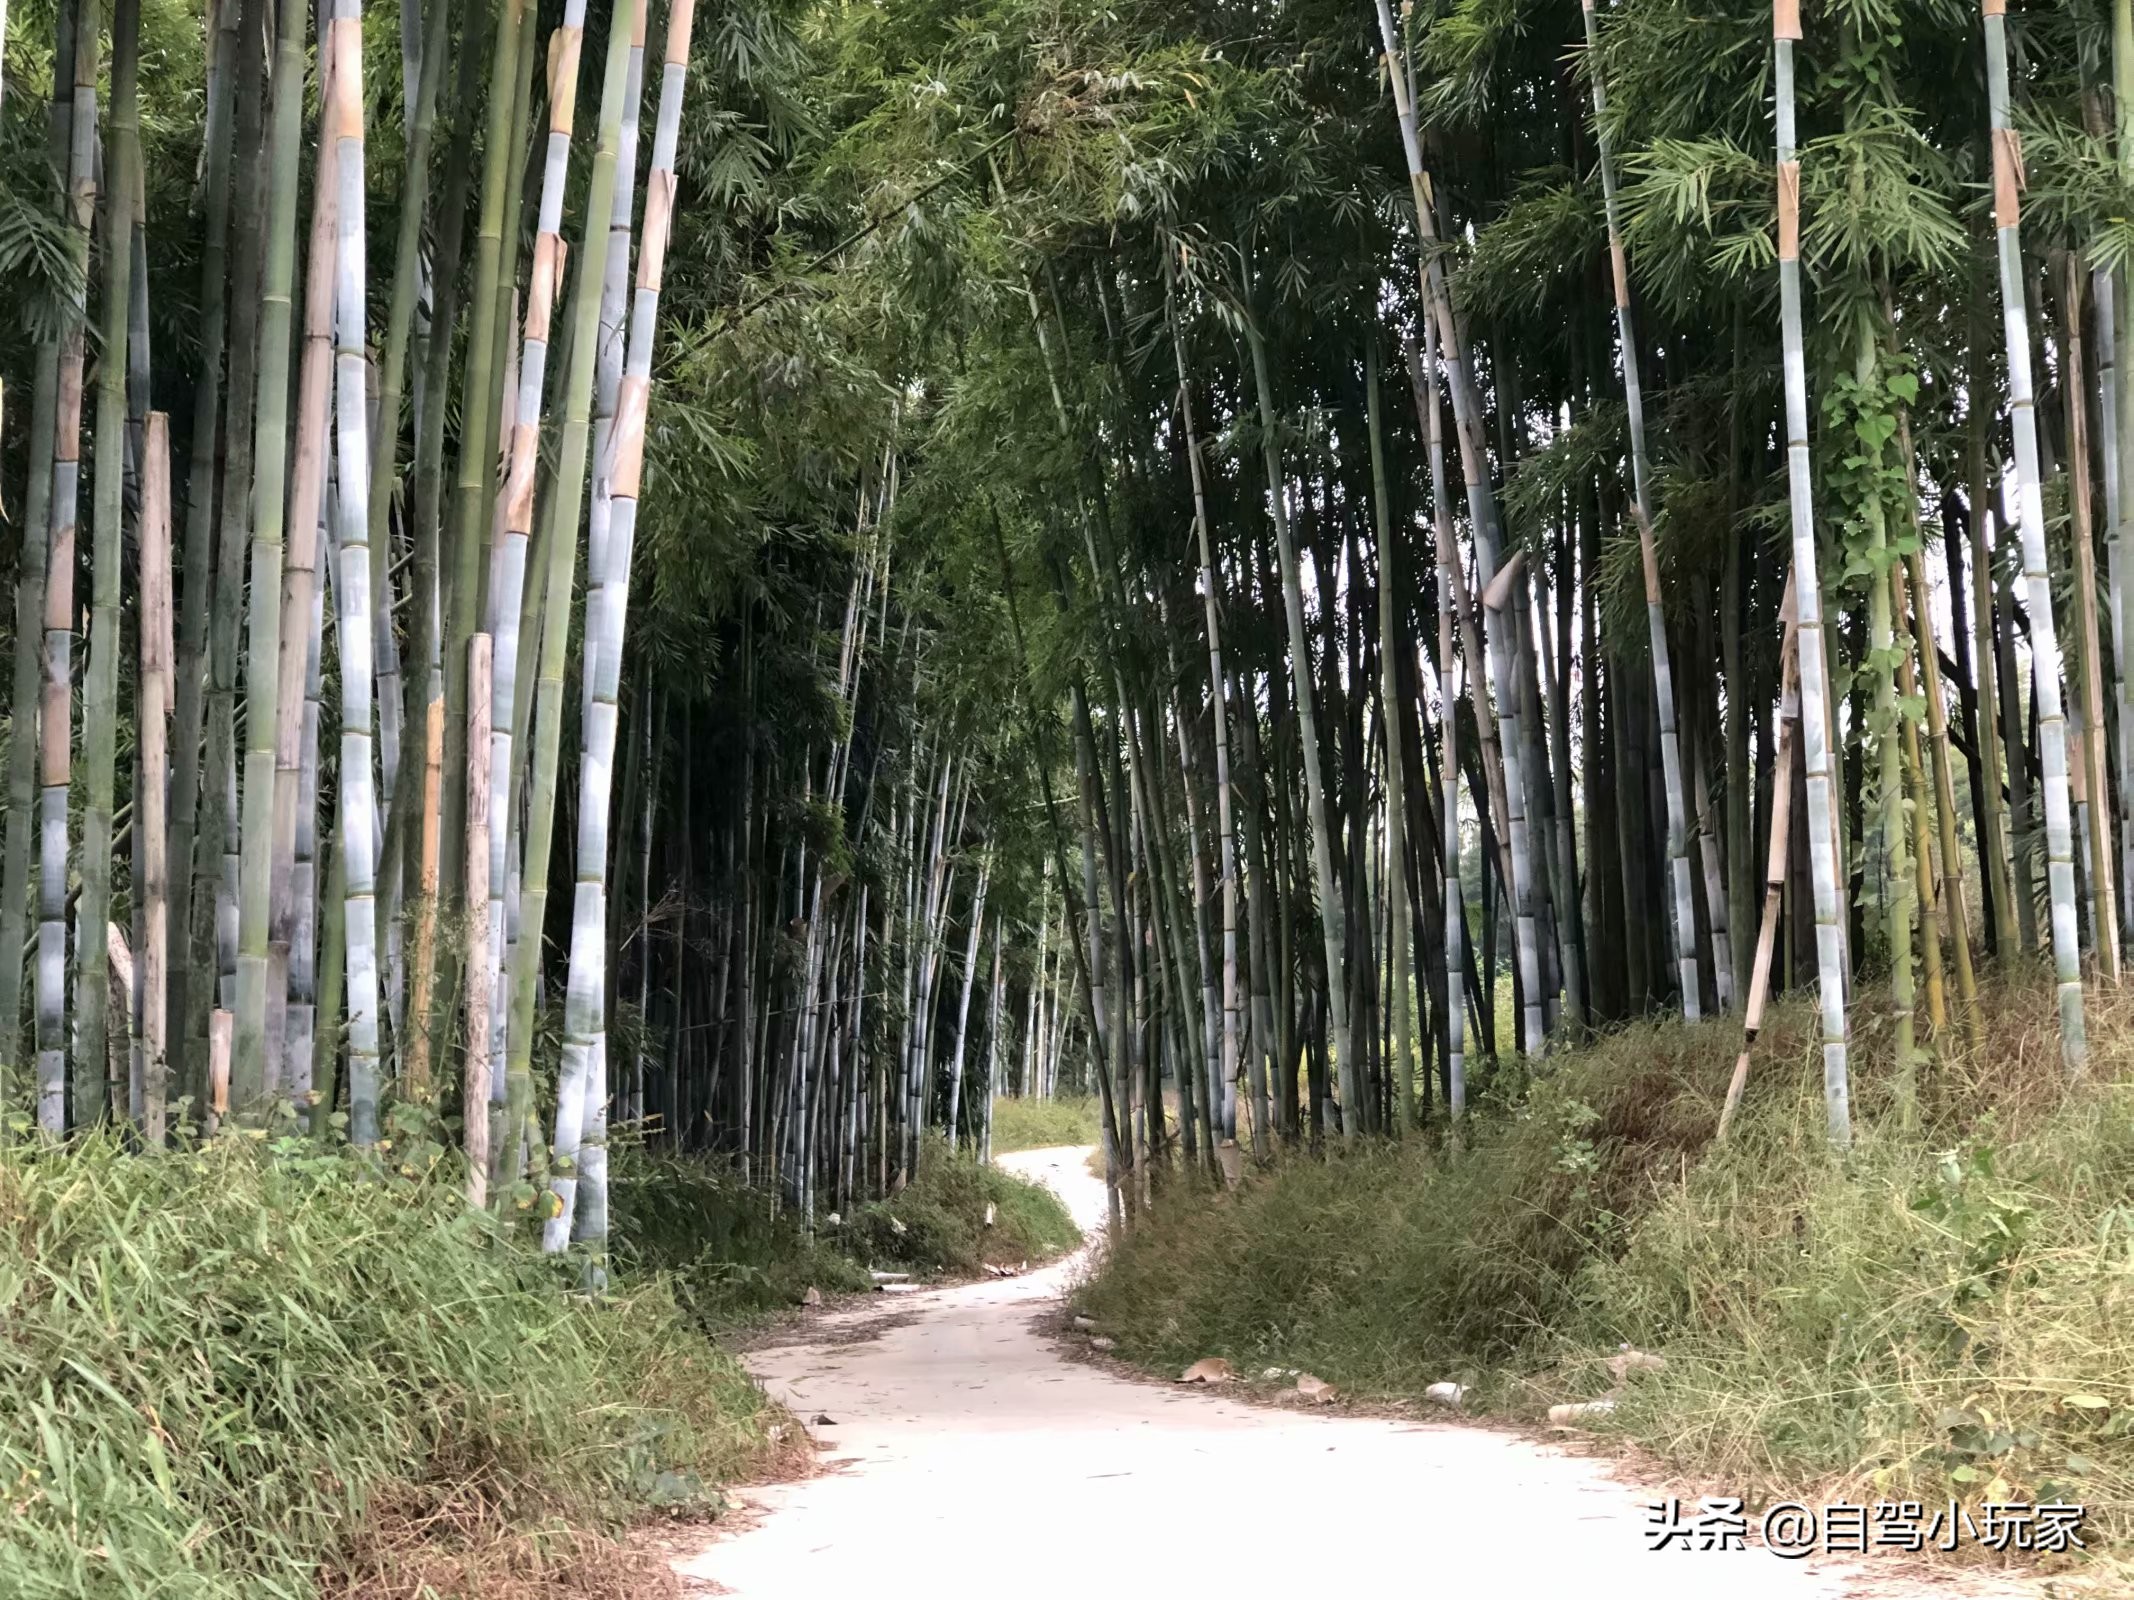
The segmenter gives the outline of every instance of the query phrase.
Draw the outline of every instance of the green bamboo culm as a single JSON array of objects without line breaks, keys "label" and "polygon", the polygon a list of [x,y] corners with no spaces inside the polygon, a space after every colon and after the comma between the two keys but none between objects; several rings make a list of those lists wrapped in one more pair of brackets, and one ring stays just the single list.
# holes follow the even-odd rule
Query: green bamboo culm
[{"label": "green bamboo culm", "polygon": [[[1674,681],[1669,650],[1655,536],[1640,359],[1636,341],[1601,58],[1599,29],[1593,0],[1581,0],[1604,209],[1633,478],[1633,509],[1639,544],[1667,812],[1667,850],[1679,974],[1685,1018],[1695,1021],[1701,1014],[1698,946],[1688,845],[1688,826]],[[1723,1005],[1733,986],[1724,922],[1713,922],[1716,985]]]},{"label": "green bamboo culm", "polygon": [[[17,557],[11,737],[9,741],[4,866],[0,866],[0,949],[20,952],[27,941],[31,860],[38,819],[38,706],[43,665],[41,626],[45,591],[53,455],[59,400],[60,344],[55,335],[37,342],[28,441],[29,462]],[[22,1063],[21,990],[24,963],[19,959],[0,962],[0,1108],[12,1107],[18,1088],[15,1076]],[[66,184],[72,125],[70,97],[55,91],[47,118],[52,201],[58,205]],[[72,0],[60,6],[55,30],[54,81],[57,86],[71,83],[76,14]]]},{"label": "green bamboo culm", "polygon": [[365,288],[365,199],[361,0],[335,0],[332,20],[334,61],[324,133],[336,150],[335,399],[336,460],[335,516],[339,545],[335,595],[342,707],[337,867],[346,882],[342,905],[347,1017],[349,1140],[361,1148],[375,1144],[379,1135],[378,1108],[380,1061],[372,715],[373,692],[371,590],[368,532],[367,324]]},{"label": "green bamboo culm", "polygon": [[172,712],[169,877],[170,958],[166,986],[166,1040],[173,1043],[174,1084],[179,1092],[199,1087],[198,1058],[188,1052],[186,997],[189,989],[193,839],[197,825],[209,615],[203,600],[212,585],[228,306],[236,287],[230,282],[230,238],[238,127],[241,122],[252,132],[250,113],[261,77],[257,52],[239,52],[237,43],[262,0],[236,0],[219,6],[209,74],[199,321],[199,370],[194,389],[186,513],[178,590],[188,601],[179,611]]},{"label": "green bamboo culm", "polygon": [[[535,996],[541,954],[564,713],[563,689],[577,552],[576,528],[584,500],[598,338],[600,298],[610,237],[607,222],[614,203],[628,66],[640,0],[624,0],[610,18],[597,139],[586,199],[587,235],[579,249],[570,303],[569,342],[563,388],[563,420],[549,496],[541,507],[547,563],[541,636],[532,710],[532,771],[521,882],[521,935],[514,949],[507,1034],[507,1137],[515,1136],[531,1114],[531,1062]],[[507,485],[515,532],[522,537],[535,500],[530,481],[522,494]],[[584,1085],[559,1084],[559,1104],[568,1105],[574,1093],[582,1110]],[[568,136],[562,148],[552,139],[549,160],[559,164]],[[548,201],[548,177],[544,175],[544,211]]]},{"label": "green bamboo culm", "polygon": [[1813,887],[1826,1122],[1829,1141],[1841,1151],[1851,1143],[1844,926],[1836,844],[1827,687],[1827,660],[1815,536],[1799,258],[1800,165],[1796,155],[1794,71],[1794,45],[1801,36],[1798,0],[1774,0],[1775,121],[1778,182],[1778,252],[1788,485],[1799,645],[1803,761],[1807,793],[1807,841]]},{"label": "green bamboo culm", "polygon": [[1327,973],[1327,999],[1342,1100],[1341,1133],[1349,1140],[1361,1133],[1361,1087],[1352,1043],[1347,998],[1345,932],[1346,910],[1342,883],[1333,870],[1333,846],[1323,782],[1310,651],[1303,614],[1300,576],[1288,520],[1265,339],[1248,318],[1245,325],[1255,379],[1263,441],[1263,455],[1279,560],[1301,756],[1305,777]]},{"label": "green bamboo culm", "polygon": [[126,353],[130,330],[133,210],[136,194],[135,165],[140,159],[138,78],[139,0],[114,0],[112,15],[111,109],[107,150],[102,325],[100,333],[91,563],[90,626],[83,698],[83,786],[81,888],[78,911],[73,1127],[86,1127],[103,1118],[107,1097],[109,1005],[109,948],[105,934],[110,912],[117,725],[127,408]]},{"label": "green bamboo culm", "polygon": [[[517,1074],[508,1043],[512,1010],[505,906],[514,809],[522,620],[526,604],[535,479],[539,456],[547,359],[563,245],[560,232],[569,152],[574,133],[578,69],[583,40],[584,0],[567,0],[563,19],[550,44],[550,100],[533,267],[527,297],[503,490],[496,509],[497,535],[491,563],[488,627],[494,639],[490,765],[490,961],[500,975],[491,995],[492,1106],[499,1120],[491,1131],[492,1188],[500,1200],[514,1182],[532,1108],[530,1045],[525,1072]],[[605,231],[596,227],[600,250],[605,250]],[[499,317],[505,338],[513,337]]]},{"label": "green bamboo culm", "polygon": [[86,297],[95,204],[99,14],[96,0],[79,0],[76,22],[68,183],[68,247],[78,274],[62,327],[49,511],[48,562],[43,621],[44,669],[39,727],[39,922],[36,961],[37,1125],[48,1138],[63,1136],[68,1124],[66,1008],[66,927],[70,855],[69,802],[72,756],[72,691],[75,566],[80,479],[81,414],[87,315]]},{"label": "green bamboo culm", "polygon": [[281,0],[268,136],[268,188],[258,350],[245,716],[242,767],[236,994],[230,1079],[230,1111],[239,1118],[256,1118],[280,1085],[270,1080],[266,1023],[281,639],[285,519],[289,512],[288,433],[298,199],[304,99],[305,0]]},{"label": "green bamboo culm", "polygon": [[2031,364],[2031,338],[2020,238],[2021,158],[2010,115],[2004,0],[1982,0],[1994,179],[1994,215],[2007,352],[2009,407],[2015,454],[2017,520],[2030,629],[2048,866],[2048,885],[2063,1067],[2071,1078],[2085,1074],[2088,1053],[2081,981],[2061,652],[2052,611]]}]

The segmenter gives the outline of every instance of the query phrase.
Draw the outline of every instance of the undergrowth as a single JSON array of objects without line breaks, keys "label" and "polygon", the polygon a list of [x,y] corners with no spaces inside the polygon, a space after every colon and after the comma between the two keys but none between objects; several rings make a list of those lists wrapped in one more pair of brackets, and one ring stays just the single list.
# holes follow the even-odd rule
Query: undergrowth
[{"label": "undergrowth", "polygon": [[1003,1096],[994,1100],[991,1144],[996,1153],[1098,1144],[1100,1137],[1100,1102],[1093,1096],[1040,1099]]},{"label": "undergrowth", "polygon": [[934,1138],[923,1148],[915,1180],[886,1201],[861,1203],[845,1214],[822,1209],[811,1233],[789,1209],[775,1209],[767,1189],[743,1184],[735,1174],[700,1160],[634,1155],[617,1163],[613,1176],[618,1258],[629,1265],[668,1272],[692,1311],[715,1326],[797,1303],[811,1286],[826,1292],[869,1289],[874,1269],[968,1277],[988,1265],[1017,1265],[1054,1258],[1077,1244],[1080,1235],[1056,1195]]},{"label": "undergrowth", "polygon": [[1229,1193],[1180,1186],[1161,1200],[1156,1220],[1119,1241],[1083,1296],[1124,1354],[1166,1368],[1209,1356],[1304,1367],[1355,1393],[1416,1397],[1432,1381],[1463,1380],[1479,1408],[1532,1419],[1550,1401],[1598,1396],[1613,1383],[1602,1363],[1623,1342],[1665,1354],[1665,1370],[1636,1376],[1604,1427],[1640,1442],[1680,1471],[1754,1495],[1850,1492],[1855,1499],[2084,1502],[2093,1544],[2134,1535],[2134,1085],[2116,1076],[2133,1061],[2134,1004],[2091,991],[2092,1084],[2064,1089],[2046,986],[1990,989],[1979,1047],[1950,1038],[1922,1072],[1916,1127],[1893,1105],[1886,1018],[1864,1003],[1854,1017],[1855,1149],[1841,1161],[1825,1143],[1819,1060],[1806,1007],[1780,1007],[1757,1048],[1749,1093],[1728,1145],[1711,1143],[1740,1032],[1729,1020],[1637,1026],[1551,1061],[1518,1109],[1474,1120],[1461,1149],[1425,1139],[1279,1163]]},{"label": "undergrowth", "polygon": [[226,1141],[146,1160],[94,1139],[61,1152],[0,1155],[0,1487],[9,1511],[0,1539],[0,1592],[13,1600],[300,1600],[316,1592],[457,1597],[580,1593],[510,1576],[557,1574],[571,1549],[606,1548],[600,1533],[651,1507],[715,1507],[717,1483],[763,1461],[777,1417],[748,1378],[682,1315],[663,1279],[627,1282],[597,1308],[563,1291],[555,1269],[465,1211],[456,1182],[376,1178],[357,1158]]}]

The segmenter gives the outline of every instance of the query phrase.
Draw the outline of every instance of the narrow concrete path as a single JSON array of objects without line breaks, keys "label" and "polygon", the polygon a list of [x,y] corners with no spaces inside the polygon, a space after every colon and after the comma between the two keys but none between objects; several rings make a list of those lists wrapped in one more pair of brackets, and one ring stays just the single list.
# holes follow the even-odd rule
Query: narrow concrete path
[{"label": "narrow concrete path", "polygon": [[[1481,1427],[1279,1412],[1208,1393],[1129,1382],[1061,1357],[1032,1325],[1086,1264],[1082,1255],[1024,1277],[926,1292],[820,1318],[814,1342],[757,1351],[748,1366],[823,1442],[824,1473],[799,1483],[743,1491],[758,1514],[676,1566],[694,1592],[768,1600],[1143,1600],[1217,1591],[1240,1597],[1422,1595],[1647,1600],[1815,1600],[1819,1597],[2030,1596],[2039,1590],[1982,1578],[1901,1573],[1879,1560],[1860,1567],[1782,1560],[1759,1548],[1737,1552],[1649,1551],[1644,1528],[1652,1496],[1612,1475],[1609,1465]],[[1078,1148],[1009,1154],[1001,1163],[1056,1189],[1091,1238],[1103,1227],[1104,1193]]]}]

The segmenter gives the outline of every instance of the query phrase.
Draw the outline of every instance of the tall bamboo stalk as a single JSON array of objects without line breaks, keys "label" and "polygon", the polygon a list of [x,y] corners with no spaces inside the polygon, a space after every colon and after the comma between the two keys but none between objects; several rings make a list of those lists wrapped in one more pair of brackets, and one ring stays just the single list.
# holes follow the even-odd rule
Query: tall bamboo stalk
[{"label": "tall bamboo stalk", "polygon": [[[1475,542],[1477,590],[1486,590],[1496,575],[1500,522],[1483,433],[1482,409],[1468,347],[1439,259],[1430,180],[1422,162],[1420,136],[1399,36],[1388,0],[1376,0],[1381,39],[1410,181],[1419,238],[1418,273],[1428,317],[1434,321],[1453,413]],[[1532,844],[1528,821],[1522,721],[1505,627],[1485,623],[1487,672],[1496,707],[1495,759],[1489,733],[1482,734],[1484,766],[1502,791],[1500,838],[1514,910],[1514,933],[1521,1000],[1520,1049],[1538,1058],[1546,1044]],[[1478,675],[1473,692],[1479,719],[1484,711]],[[1472,669],[1479,675],[1484,667],[1478,659]]]},{"label": "tall bamboo stalk", "polygon": [[98,11],[96,0],[78,0],[70,151],[68,245],[78,273],[77,288],[66,309],[61,337],[44,610],[45,659],[40,722],[39,930],[36,973],[38,1127],[50,1137],[64,1133],[67,1126],[67,1039],[65,1033],[66,923],[70,841],[68,810],[72,755],[72,658],[83,378],[90,241],[96,202]]},{"label": "tall bamboo stalk", "polygon": [[2027,594],[2045,818],[2049,892],[2063,1064],[2071,1076],[2086,1071],[2087,1045],[2080,969],[2061,656],[2053,614],[2044,528],[2026,291],[2019,230],[2022,174],[2019,142],[2010,120],[2005,0],[1982,0],[1994,177],[1994,213],[2007,352],[2010,419],[2014,441],[2018,522]]},{"label": "tall bamboo stalk", "polygon": [[2091,509],[2091,473],[2088,428],[2088,397],[2081,309],[2084,276],[2076,258],[2069,252],[2063,259],[2062,389],[2066,404],[2070,530],[2074,554],[2073,604],[2081,673],[2080,688],[2084,732],[2077,744],[2094,800],[2088,808],[2088,877],[2092,907],[2092,941],[2104,978],[2117,984],[2121,967],[2118,907],[2113,887],[2114,868],[2106,712],[2105,665],[2097,608],[2097,589]]},{"label": "tall bamboo stalk", "polygon": [[334,0],[332,19],[334,62],[324,132],[337,151],[335,407],[338,649],[341,686],[341,749],[337,783],[339,810],[337,872],[344,879],[343,915],[346,976],[349,1136],[361,1148],[377,1142],[380,1057],[376,903],[375,788],[372,729],[372,633],[368,500],[370,464],[367,395],[367,334],[361,0]]},{"label": "tall bamboo stalk", "polygon": [[120,639],[119,615],[128,427],[127,350],[132,330],[132,248],[140,155],[138,86],[139,0],[115,0],[112,13],[111,111],[106,170],[104,273],[93,510],[90,628],[83,709],[84,788],[81,876],[78,915],[73,1123],[84,1128],[101,1119],[106,1107],[110,988],[107,931],[111,901]]},{"label": "tall bamboo stalk", "polygon": [[[2125,269],[2098,272],[2097,287],[2102,396],[2101,415],[2108,521],[2111,527],[2112,631],[2118,690],[2119,780],[2122,915],[2126,926],[2134,929],[2134,666],[2125,654],[2125,642],[2134,636],[2134,620],[2129,613],[2128,585],[2134,584],[2134,298]],[[2115,151],[2122,180],[2134,180],[2134,0],[2112,0],[2111,49]]]},{"label": "tall bamboo stalk", "polygon": [[1265,342],[1249,318],[1245,324],[1257,388],[1269,502],[1280,565],[1291,680],[1296,700],[1300,753],[1305,776],[1324,949],[1326,997],[1341,1091],[1341,1133],[1350,1140],[1362,1131],[1361,1084],[1351,1038],[1346,975],[1346,898],[1333,866],[1334,845],[1322,771],[1310,645],[1303,617],[1301,579],[1290,529]]},{"label": "tall bamboo stalk", "polygon": [[[522,617],[527,598],[528,562],[553,307],[563,267],[562,213],[583,43],[584,0],[567,0],[563,18],[549,45],[549,116],[533,263],[527,293],[508,460],[498,514],[504,537],[491,556],[490,603],[495,655],[490,768],[491,888],[491,944],[498,956],[505,955],[504,903],[509,881],[515,739]],[[514,983],[501,976],[494,1002],[499,1014],[493,1040],[505,1092],[504,1126],[491,1148],[493,1162],[513,1161],[533,1104],[529,1053],[523,1072],[511,1043]],[[605,250],[605,234],[596,224],[593,236]],[[469,467],[462,462],[463,495]]]},{"label": "tall bamboo stalk", "polygon": [[1809,854],[1813,886],[1826,1121],[1831,1144],[1844,1150],[1851,1142],[1847,1030],[1845,935],[1834,827],[1826,648],[1816,550],[1799,262],[1800,168],[1795,149],[1794,45],[1801,36],[1798,0],[1774,0],[1775,115],[1778,174],[1778,247],[1788,483],[1793,555]]},{"label": "tall bamboo stalk", "polygon": [[[1676,723],[1675,695],[1656,549],[1639,355],[1632,313],[1594,0],[1581,0],[1609,249],[1616,325],[1627,415],[1633,484],[1633,512],[1638,534],[1656,700],[1667,813],[1667,850],[1684,1015],[1694,1021],[1701,1013],[1696,930],[1680,740]],[[1730,972],[1717,977],[1722,1007],[1732,986]],[[1713,914],[1716,929],[1721,909],[1715,904]],[[1715,959],[1724,947],[1715,942]]]},{"label": "tall bamboo stalk", "polygon": [[[479,953],[486,949],[489,900],[488,733],[492,647],[488,634],[475,634],[468,643],[468,736],[465,744],[466,846],[463,862],[468,951]],[[490,1159],[489,1136],[490,1063],[488,1045],[494,969],[479,957],[466,963],[464,1080],[462,1089],[463,1137],[468,1168],[467,1195],[469,1207],[478,1211],[485,1206]]]},{"label": "tall bamboo stalk", "polygon": [[[21,952],[27,940],[32,849],[37,830],[40,755],[39,714],[43,668],[43,622],[61,362],[60,339],[50,335],[37,342],[28,443],[29,466],[16,561],[13,667],[4,862],[0,870],[0,951]],[[71,85],[77,24],[74,0],[61,0],[55,25],[54,92],[47,116],[52,199],[61,202],[68,180],[72,125]],[[0,1104],[12,1104],[18,1086],[14,1074],[22,1062],[21,993],[23,963],[18,957],[0,962]]]},{"label": "tall bamboo stalk", "polygon": [[1992,905],[1996,947],[2010,955],[2022,948],[2015,873],[2010,858],[2002,759],[2001,716],[1996,682],[1999,676],[1995,594],[1987,532],[1990,509],[1999,500],[1988,485],[1985,422],[1986,396],[1980,383],[1971,386],[1967,420],[1970,560],[1974,662],[1978,686],[1977,738],[1983,756],[1985,829],[1979,847]]},{"label": "tall bamboo stalk", "polygon": [[[1238,960],[1239,882],[1232,793],[1226,675],[1223,668],[1218,569],[1214,557],[1199,439],[1194,420],[1191,390],[1175,300],[1175,266],[1166,251],[1166,309],[1178,372],[1178,396],[1192,486],[1209,666],[1215,753],[1219,868],[1223,901],[1222,1042],[1221,1069],[1224,1083],[1233,1084],[1238,1074],[1242,1023]],[[1263,1158],[1268,1154],[1267,1135],[1270,1104],[1263,1052],[1254,1051],[1247,1067],[1254,1157]]]},{"label": "tall bamboo stalk", "polygon": [[1461,873],[1461,834],[1458,799],[1459,760],[1457,730],[1454,647],[1456,598],[1463,588],[1445,473],[1434,325],[1426,314],[1422,365],[1425,375],[1424,418],[1438,577],[1438,648],[1442,866],[1444,910],[1444,966],[1446,978],[1447,1117],[1456,1129],[1463,1118],[1465,1103],[1464,1013],[1465,919]]},{"label": "tall bamboo stalk", "polygon": [[[312,1051],[316,1021],[316,777],[322,600],[319,575],[329,453],[328,436],[334,353],[337,190],[332,169],[337,155],[330,141],[322,141],[317,157],[305,271],[303,328],[295,407],[296,432],[280,593],[271,841],[269,953],[283,952],[288,964],[288,994],[284,1022],[282,1090],[300,1106],[313,1084]],[[331,99],[332,35],[321,39],[319,73],[327,101]]]},{"label": "tall bamboo stalk", "polygon": [[[531,1113],[531,1062],[534,1004],[542,947],[562,731],[563,687],[577,550],[576,530],[583,503],[590,438],[590,409],[597,359],[598,309],[610,237],[607,222],[614,204],[627,72],[633,41],[642,41],[637,22],[642,0],[624,0],[610,20],[597,141],[587,194],[587,230],[570,304],[570,346],[563,387],[563,421],[550,497],[542,508],[548,557],[532,730],[534,743],[521,894],[523,932],[514,953],[507,1038],[509,1085],[507,1123],[514,1132]],[[564,1065],[557,1088],[556,1181],[574,1181],[593,1064],[590,1051]],[[520,538],[529,532],[534,499],[530,482],[512,501],[512,524]],[[559,1250],[567,1239],[554,1238],[554,1229],[570,1209],[560,1204],[544,1232],[544,1249]],[[602,771],[597,816],[604,859],[607,815],[607,773]],[[551,162],[566,148],[551,137]],[[615,732],[606,732],[610,766]],[[604,900],[596,924],[605,933]],[[528,350],[536,330],[529,312]]]},{"label": "tall bamboo stalk", "polygon": [[[566,996],[565,1079],[576,1069],[583,1080],[582,1129],[604,1129],[606,1030],[605,964],[608,784],[619,720],[620,671],[642,467],[651,356],[675,191],[675,162],[693,15],[693,0],[676,0],[669,9],[667,45],[647,185],[635,294],[626,325],[621,311],[617,260],[627,272],[629,200],[618,147],[616,191],[609,218],[609,255],[602,289],[600,370],[594,375],[608,406],[607,427],[595,427],[596,462],[590,526],[602,530],[596,552],[589,554],[588,634],[582,650],[584,693],[576,883]],[[561,1208],[544,1235],[545,1247],[558,1250],[575,1230],[598,1251],[605,1248],[606,1153],[604,1139],[563,1152],[575,1159],[589,1202],[586,1218],[573,1217],[577,1186],[559,1162],[555,1184]],[[623,137],[634,169],[644,36],[643,6],[638,7],[625,72]],[[612,394],[606,394],[609,353],[626,338],[628,348]],[[557,1141],[568,1132],[559,1113]]]},{"label": "tall bamboo stalk", "polygon": [[1402,747],[1398,662],[1401,645],[1398,540],[1393,536],[1383,433],[1379,352],[1375,335],[1365,345],[1367,431],[1372,473],[1373,524],[1377,551],[1381,717],[1384,746],[1388,916],[1391,930],[1388,981],[1392,988],[1392,1048],[1398,1133],[1405,1133],[1415,1122],[1414,1070],[1411,1007],[1414,986],[1407,887],[1407,849],[1404,757]]},{"label": "tall bamboo stalk", "polygon": [[288,420],[297,216],[304,101],[303,43],[308,6],[301,0],[282,0],[272,98],[265,256],[259,332],[245,721],[241,797],[241,854],[231,1092],[237,1116],[256,1115],[278,1087],[268,1076],[268,944],[272,907],[273,847],[283,608],[284,540],[295,535],[306,508],[289,503]]},{"label": "tall bamboo stalk", "polygon": [[172,637],[170,460],[167,416],[150,411],[145,432],[139,541],[140,630],[137,723],[138,798],[134,828],[142,844],[142,946],[140,954],[140,1023],[143,1048],[141,1134],[151,1149],[165,1142],[168,1098],[166,984],[168,944],[167,722],[171,699]]}]

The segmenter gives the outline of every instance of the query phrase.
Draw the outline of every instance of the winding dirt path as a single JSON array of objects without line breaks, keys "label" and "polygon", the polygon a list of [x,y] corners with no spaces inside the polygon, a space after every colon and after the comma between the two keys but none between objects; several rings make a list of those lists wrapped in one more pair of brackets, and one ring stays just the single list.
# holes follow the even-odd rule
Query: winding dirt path
[{"label": "winding dirt path", "polygon": [[[746,1491],[759,1514],[675,1566],[693,1592],[769,1600],[1092,1600],[1139,1600],[1221,1590],[1238,1597],[1447,1595],[1645,1600],[1806,1600],[1843,1596],[2037,1596],[2033,1586],[1902,1574],[1885,1565],[1782,1560],[1757,1547],[1739,1552],[1648,1551],[1644,1527],[1651,1498],[1597,1462],[1481,1427],[1292,1413],[1245,1405],[1212,1393],[1132,1383],[1061,1357],[1032,1323],[1074,1282],[1081,1256],[1019,1278],[930,1291],[820,1318],[818,1341],[757,1351],[748,1366],[816,1435],[826,1471],[806,1481]],[[1104,1194],[1077,1148],[1005,1155],[1003,1165],[1054,1187],[1092,1237],[1103,1225]]]}]

